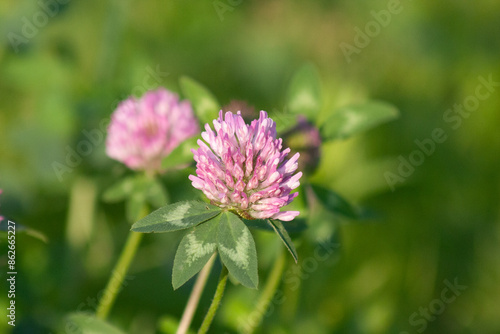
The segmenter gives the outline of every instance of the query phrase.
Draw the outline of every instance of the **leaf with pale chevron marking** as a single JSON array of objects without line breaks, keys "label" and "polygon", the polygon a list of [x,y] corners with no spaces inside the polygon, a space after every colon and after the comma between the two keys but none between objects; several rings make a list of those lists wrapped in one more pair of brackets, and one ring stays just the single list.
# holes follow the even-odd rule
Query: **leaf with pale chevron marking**
[{"label": "leaf with pale chevron marking", "polygon": [[175,255],[172,278],[172,283],[174,290],[181,286],[201,270],[216,250],[217,246],[217,234],[220,218],[217,217],[195,227],[190,233],[185,235],[180,244]]},{"label": "leaf with pale chevron marking", "polygon": [[222,261],[227,268],[230,274],[243,285],[250,288],[257,288],[258,284],[257,257],[254,239],[247,227],[235,214],[228,212],[224,212],[220,217],[217,240],[219,253]]},{"label": "leaf with pale chevron marking", "polygon": [[150,233],[154,232],[158,233],[167,232],[185,229],[199,224],[213,218],[222,212],[219,207],[199,201],[183,201],[168,205],[167,205],[153,212],[137,222],[132,226],[132,230],[137,232]]}]

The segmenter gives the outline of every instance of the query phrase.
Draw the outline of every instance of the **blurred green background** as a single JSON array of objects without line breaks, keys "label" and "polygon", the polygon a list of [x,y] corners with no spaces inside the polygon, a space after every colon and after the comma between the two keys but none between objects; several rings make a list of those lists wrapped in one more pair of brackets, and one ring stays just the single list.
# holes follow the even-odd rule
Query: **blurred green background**
[{"label": "blurred green background", "polygon": [[[283,110],[286,88],[294,71],[307,60],[319,66],[326,110],[372,97],[392,102],[401,112],[401,118],[355,138],[326,144],[315,180],[329,185],[350,200],[377,213],[377,221],[337,224],[340,247],[326,260],[315,259],[315,249],[298,246],[300,261],[294,277],[301,277],[300,292],[293,297],[274,304],[259,331],[263,333],[500,333],[500,154],[499,115],[500,91],[498,85],[455,129],[442,118],[448,109],[474,95],[480,82],[478,76],[500,82],[500,2],[492,0],[466,1],[402,1],[383,25],[376,23],[374,13],[389,9],[393,1],[228,1],[101,1],[93,0],[25,1],[3,0],[0,4],[0,161],[1,214],[47,235],[47,243],[20,233],[17,238],[17,324],[13,333],[53,333],[66,314],[77,310],[90,311],[116,260],[130,227],[125,221],[123,203],[107,204],[101,200],[101,192],[126,172],[125,167],[104,156],[104,125],[119,100],[158,86],[178,91],[178,78],[186,74],[209,87],[223,105],[234,99],[246,100],[258,110]],[[162,317],[180,317],[193,282],[174,292],[171,286],[172,259],[182,233],[146,236],[109,320],[127,333],[162,333]],[[258,292],[230,285],[211,333],[235,333],[253,309]],[[397,173],[400,155],[406,159],[418,148],[414,141],[429,138],[437,127],[443,129],[448,138],[392,192],[383,173]],[[262,282],[269,272],[277,239],[269,233],[258,232],[259,272]],[[53,162],[64,163],[70,149],[76,149],[90,131],[96,141],[70,171],[57,176]],[[171,191],[172,201],[194,196],[187,180],[188,171],[178,171],[162,178]],[[192,326],[197,328],[209,304],[218,277],[213,273]],[[468,287],[450,303],[439,303],[447,281]],[[357,36],[368,27],[371,31],[367,45],[346,57],[340,45],[355,45]],[[0,309],[7,308],[6,289],[1,289]],[[4,316],[0,323],[1,333],[11,332]],[[440,314],[420,315],[422,307]],[[5,277],[5,259],[3,255],[1,277]]]}]

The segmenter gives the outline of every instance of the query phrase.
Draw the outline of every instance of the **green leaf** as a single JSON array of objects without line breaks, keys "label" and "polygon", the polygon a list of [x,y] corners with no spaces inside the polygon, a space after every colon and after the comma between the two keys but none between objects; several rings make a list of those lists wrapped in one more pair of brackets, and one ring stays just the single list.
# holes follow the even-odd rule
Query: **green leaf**
[{"label": "green leaf", "polygon": [[190,149],[195,149],[198,147],[197,140],[200,139],[200,135],[196,137],[192,137],[184,141],[177,147],[166,157],[162,161],[162,168],[166,169],[176,167],[178,166],[192,163],[194,161],[193,154]]},{"label": "green leaf", "polygon": [[[146,202],[150,204],[155,208],[161,207],[167,204],[168,200],[168,194],[166,190],[159,179],[153,177],[149,177],[145,175],[137,175],[134,186],[132,194],[129,196],[136,197],[137,203],[142,202],[143,206]],[[143,217],[137,217],[133,222],[137,220]]]},{"label": "green leaf", "polygon": [[148,202],[156,208],[162,207],[162,206],[167,204],[169,200],[168,192],[166,190],[162,185],[160,181],[156,179],[152,179],[145,191],[146,198]]},{"label": "green leaf", "polygon": [[130,176],[120,180],[105,191],[103,195],[103,200],[106,202],[117,202],[123,200],[129,196],[133,191],[135,187],[136,181],[137,180],[136,176]]},{"label": "green leaf", "polygon": [[315,119],[317,114],[321,108],[321,83],[319,74],[316,68],[313,64],[306,64],[299,69],[294,75],[291,81],[288,92],[287,103],[288,109],[291,113],[304,115],[311,121]]},{"label": "green leaf", "polygon": [[81,313],[73,313],[66,317],[66,321],[64,327],[65,332],[77,333],[86,334],[124,334],[126,333],[108,323],[103,320],[97,319],[93,314]]},{"label": "green leaf", "polygon": [[270,117],[273,119],[276,125],[276,129],[277,133],[281,134],[292,128],[296,125],[297,125],[297,115],[295,114],[286,113],[281,111],[274,111]]},{"label": "green leaf", "polygon": [[395,107],[385,102],[373,101],[372,101],[361,104],[351,105],[340,108],[331,116],[327,120],[323,125],[320,130],[321,135],[324,140],[344,139],[356,134],[368,130],[381,124],[392,120],[398,117],[399,113]]},{"label": "green leaf", "polygon": [[185,235],[180,244],[175,255],[172,278],[172,283],[174,290],[181,286],[202,269],[216,250],[217,246],[217,235],[220,219],[216,216],[215,218],[197,226],[189,233]]},{"label": "green leaf", "polygon": [[227,268],[230,274],[242,284],[247,287],[256,289],[258,285],[257,256],[254,239],[251,233],[246,226],[235,214],[229,212],[225,212],[221,215],[217,239],[218,243],[218,249],[222,262]]},{"label": "green leaf", "polygon": [[[254,219],[252,220],[242,219],[246,226],[252,229],[256,229],[270,231],[274,231],[274,228],[269,224],[267,220],[261,219]],[[289,233],[299,233],[305,230],[308,226],[306,220],[302,218],[295,218],[295,219],[286,223],[287,228],[286,228]]]},{"label": "green leaf", "polygon": [[218,117],[218,113],[220,109],[220,105],[215,97],[209,90],[199,83],[192,79],[188,77],[182,77],[180,80],[180,86],[184,96],[191,101],[196,114],[201,123],[209,123],[214,119]]},{"label": "green leaf", "polygon": [[219,207],[199,201],[183,201],[167,205],[153,212],[147,216],[133,224],[132,230],[137,232],[150,233],[154,232],[159,233],[167,232],[185,229],[191,227],[215,217],[222,211]]},{"label": "green leaf", "polygon": [[264,230],[269,231],[273,231],[273,229],[268,223],[265,219],[251,219],[253,220],[242,219],[246,226],[252,229]]},{"label": "green leaf", "polygon": [[103,193],[103,200],[109,202],[113,202],[122,200],[126,200],[126,216],[128,221],[132,223],[141,218],[143,208],[147,203],[151,204],[155,209],[168,203],[168,194],[158,179],[149,177],[142,174],[137,174],[125,178],[119,181]]},{"label": "green leaf", "polygon": [[287,231],[283,225],[282,221],[269,219],[267,221],[278,235],[285,245],[287,249],[288,249],[297,264],[298,258],[298,256],[294,245]]},{"label": "green leaf", "polygon": [[316,209],[318,210],[311,211],[308,217],[308,221],[309,227],[305,234],[308,239],[314,243],[323,242],[331,239],[340,240],[340,230],[339,226],[340,222],[338,217],[334,215],[330,212],[321,208]]},{"label": "green leaf", "polygon": [[352,219],[359,219],[359,215],[357,209],[341,196],[332,190],[322,187],[318,185],[311,184],[311,188],[320,202],[326,209],[335,214],[339,214]]}]

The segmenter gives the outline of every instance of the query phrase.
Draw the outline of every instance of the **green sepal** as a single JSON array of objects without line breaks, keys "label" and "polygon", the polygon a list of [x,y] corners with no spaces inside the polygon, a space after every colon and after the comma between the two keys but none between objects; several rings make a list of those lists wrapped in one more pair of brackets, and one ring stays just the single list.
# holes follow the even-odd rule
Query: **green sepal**
[{"label": "green sepal", "polygon": [[267,221],[268,223],[273,229],[282,241],[288,250],[291,254],[296,264],[298,260],[298,256],[294,245],[289,235],[282,222],[279,220],[268,219]]}]

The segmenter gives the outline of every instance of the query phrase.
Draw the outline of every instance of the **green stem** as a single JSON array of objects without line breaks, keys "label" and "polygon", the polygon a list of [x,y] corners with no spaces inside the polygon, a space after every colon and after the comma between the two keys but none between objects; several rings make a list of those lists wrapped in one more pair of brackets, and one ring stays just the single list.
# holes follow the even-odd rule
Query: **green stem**
[{"label": "green stem", "polygon": [[126,243],[118,261],[114,269],[103,294],[99,301],[99,304],[96,311],[96,317],[103,320],[107,318],[110,310],[113,305],[118,294],[122,287],[125,276],[134,257],[143,236],[143,234],[131,231],[130,230]]},{"label": "green stem", "polygon": [[285,267],[286,259],[286,255],[282,247],[276,259],[272,270],[267,280],[266,284],[254,310],[250,315],[246,326],[243,331],[244,334],[252,334],[255,330],[260,324],[270,304],[272,299],[276,293],[278,287],[282,277],[283,272]]},{"label": "green stem", "polygon": [[205,334],[208,330],[211,324],[213,319],[222,299],[227,281],[228,277],[228,272],[227,268],[223,265],[222,271],[220,275],[219,282],[217,286],[215,294],[209,309],[206,315],[198,332],[198,334]]},{"label": "green stem", "polygon": [[206,264],[198,275],[187,304],[184,311],[178,328],[176,334],[184,334],[188,331],[194,314],[207,281],[209,275],[215,261],[216,255],[215,253]]}]

